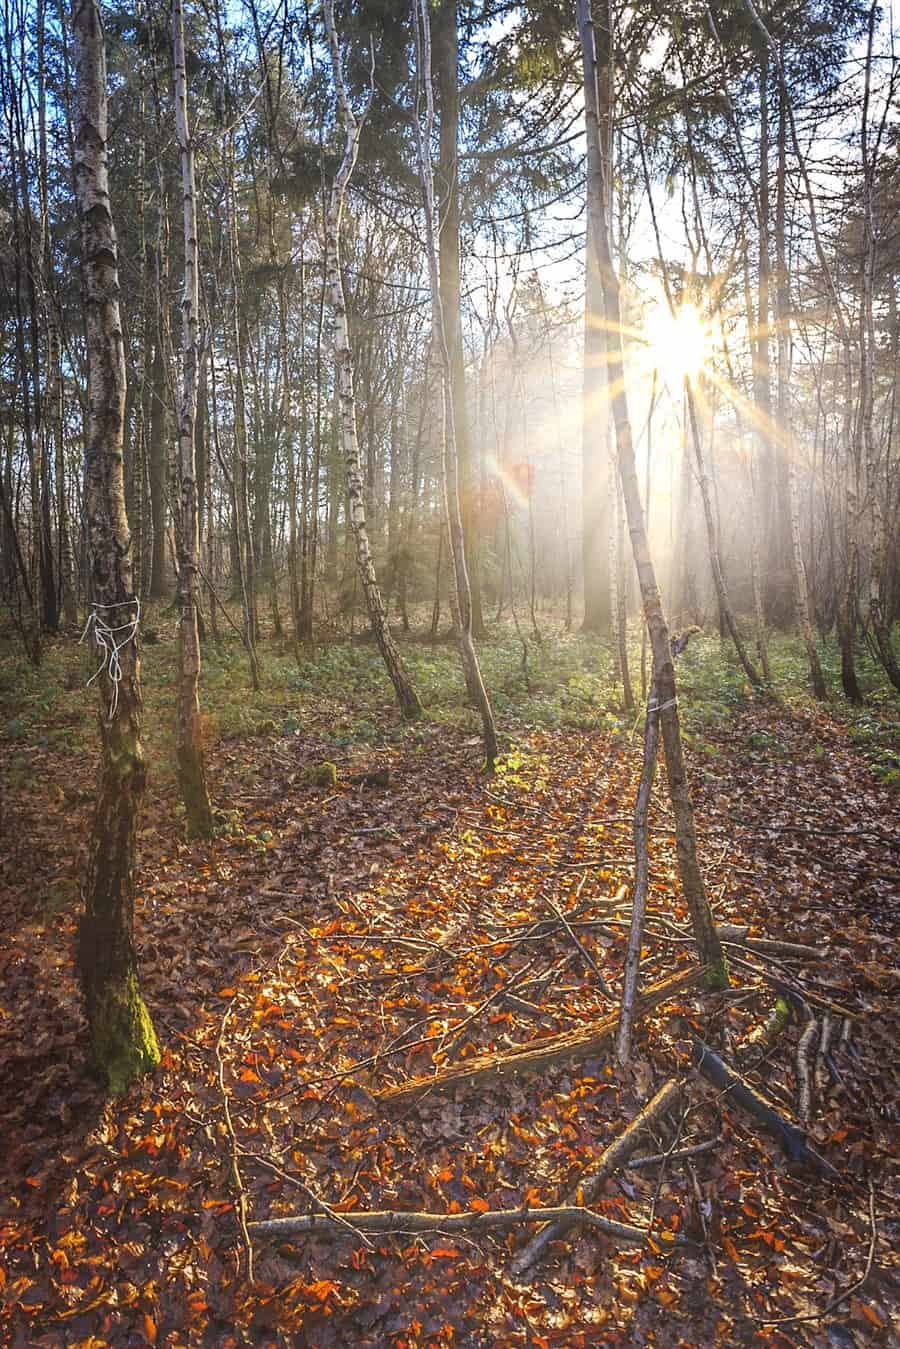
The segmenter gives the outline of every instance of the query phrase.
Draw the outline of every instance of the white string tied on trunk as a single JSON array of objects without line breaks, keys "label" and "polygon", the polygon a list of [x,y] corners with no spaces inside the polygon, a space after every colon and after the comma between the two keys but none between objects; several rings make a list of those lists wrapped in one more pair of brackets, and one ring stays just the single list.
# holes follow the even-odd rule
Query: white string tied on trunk
[{"label": "white string tied on trunk", "polygon": [[[79,644],[83,643],[91,631],[101,654],[101,663],[98,669],[85,683],[88,688],[105,670],[112,686],[112,692],[107,720],[112,721],[117,711],[122,670],[119,654],[137,634],[141,616],[141,604],[138,596],[109,606],[93,602]],[[103,612],[132,606],[136,607],[134,617],[125,623],[111,626],[103,616]]]},{"label": "white string tied on trunk", "polygon": [[655,714],[660,714],[670,708],[677,706],[677,698],[673,697],[660,704],[652,696],[648,703],[648,711]]}]

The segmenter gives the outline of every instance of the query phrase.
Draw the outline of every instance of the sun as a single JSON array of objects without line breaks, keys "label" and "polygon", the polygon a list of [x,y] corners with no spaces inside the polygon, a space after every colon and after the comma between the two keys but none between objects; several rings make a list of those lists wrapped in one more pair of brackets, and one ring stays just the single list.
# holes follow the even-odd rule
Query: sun
[{"label": "sun", "polygon": [[658,370],[661,377],[673,388],[679,387],[685,379],[694,379],[709,363],[712,353],[712,336],[710,326],[699,310],[692,303],[684,303],[672,313],[668,307],[659,306],[648,313],[643,332],[646,343],[645,360],[649,368]]}]

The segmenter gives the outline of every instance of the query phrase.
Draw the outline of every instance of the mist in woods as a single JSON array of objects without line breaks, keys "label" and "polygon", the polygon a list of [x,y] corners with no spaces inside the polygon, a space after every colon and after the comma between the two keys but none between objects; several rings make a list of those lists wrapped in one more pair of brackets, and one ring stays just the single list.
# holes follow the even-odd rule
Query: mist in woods
[{"label": "mist in woods", "polygon": [[0,889],[4,922],[0,1115],[12,1140],[1,1223],[0,1325],[12,1344],[538,1344],[887,1343],[897,1307],[885,1165],[896,1084],[882,1051],[895,1026],[900,560],[897,385],[900,356],[900,62],[892,7],[849,0],[515,3],[163,0],[3,0],[0,15]]}]

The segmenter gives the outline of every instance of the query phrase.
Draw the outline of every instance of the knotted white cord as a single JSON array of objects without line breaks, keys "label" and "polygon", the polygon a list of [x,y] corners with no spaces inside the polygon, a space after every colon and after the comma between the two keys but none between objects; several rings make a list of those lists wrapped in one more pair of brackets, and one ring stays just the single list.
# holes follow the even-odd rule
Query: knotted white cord
[{"label": "knotted white cord", "polygon": [[[105,605],[94,602],[78,644],[83,643],[92,629],[95,642],[100,649],[102,658],[100,666],[93,676],[87,680],[86,687],[90,686],[105,670],[112,685],[112,694],[108,716],[109,722],[114,718],[118,707],[119,687],[122,676],[122,670],[119,653],[136,636],[141,616],[141,604],[138,596],[131,600],[126,600],[116,604]],[[137,609],[133,619],[121,625],[110,626],[99,612],[126,607],[133,604]]]}]

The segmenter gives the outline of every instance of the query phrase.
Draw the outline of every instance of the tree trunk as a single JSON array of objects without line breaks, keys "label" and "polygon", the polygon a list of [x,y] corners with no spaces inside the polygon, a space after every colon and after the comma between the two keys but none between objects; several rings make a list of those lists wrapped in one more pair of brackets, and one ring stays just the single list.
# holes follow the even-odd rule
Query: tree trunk
[{"label": "tree trunk", "polygon": [[478,542],[478,517],[472,443],[466,399],[464,358],[462,336],[460,270],[460,201],[458,167],[459,107],[460,101],[458,77],[459,49],[457,0],[440,0],[434,11],[434,51],[440,113],[438,159],[438,177],[440,188],[440,206],[438,238],[440,296],[451,362],[454,423],[456,428],[460,503],[463,525],[465,560],[471,590],[473,635],[479,639],[485,637],[480,578],[480,560]]},{"label": "tree trunk", "polygon": [[[152,542],[151,551],[149,596],[154,599],[164,599],[167,594],[166,569],[167,554],[166,537],[166,493],[167,395],[164,367],[164,357],[161,337],[159,331],[155,334],[151,371],[149,401],[150,405],[148,451],[148,461]],[[162,295],[157,295],[157,304],[163,305]]]},{"label": "tree trunk", "polygon": [[794,581],[794,596],[797,619],[807,653],[813,690],[817,699],[826,700],[827,693],[810,616],[805,568],[802,551],[799,493],[797,482],[789,386],[790,364],[790,281],[787,258],[785,185],[786,175],[785,95],[782,88],[779,99],[780,108],[775,233],[776,266],[775,311],[778,361],[777,404],[778,441],[781,447],[779,463],[783,463],[786,471],[786,484],[778,481],[779,496],[786,487]]},{"label": "tree trunk", "polygon": [[124,500],[123,453],[125,386],[124,344],[120,320],[116,235],[109,207],[107,168],[107,112],[104,38],[97,0],[76,0],[72,18],[76,42],[76,121],[74,174],[81,227],[90,418],[85,457],[85,505],[90,553],[91,598],[94,634],[102,633],[118,647],[118,668],[111,670],[106,659],[99,679],[102,762],[79,939],[79,962],[93,1057],[114,1093],[160,1061],[156,1037],[140,992],[133,938],[133,870],[137,820],[145,783],[141,733],[142,706],[137,636],[139,605],[133,590],[129,532]]},{"label": "tree trunk", "polygon": [[588,167],[587,192],[588,211],[603,286],[604,312],[609,339],[609,383],[618,454],[618,466],[653,658],[653,674],[660,702],[660,728],[664,746],[669,790],[675,822],[677,855],[684,894],[690,913],[701,961],[710,967],[708,980],[719,987],[727,983],[727,970],[698,862],[692,804],[687,781],[677,704],[675,675],[668,631],[648,541],[636,469],[633,439],[625,383],[618,279],[611,254],[607,200],[607,182],[599,132],[597,77],[593,27],[588,0],[578,0],[578,22],[583,56]]},{"label": "tree trunk", "polygon": [[434,329],[443,369],[443,389],[444,431],[442,446],[443,485],[448,545],[455,583],[456,619],[461,660],[468,694],[481,716],[485,759],[488,772],[493,771],[498,752],[497,734],[491,706],[483,680],[473,640],[473,606],[467,567],[456,433],[452,348],[445,322],[440,283],[438,252],[434,235],[435,203],[430,148],[434,111],[433,102],[431,35],[427,0],[416,0],[417,78],[419,90],[424,87],[426,107],[425,126],[416,118],[416,145],[419,174],[424,196],[427,255],[432,295]]},{"label": "tree trunk", "polygon": [[341,221],[346,190],[356,162],[362,123],[353,113],[346,91],[334,18],[333,0],[325,0],[325,18],[339,114],[345,137],[344,157],[332,188],[325,223],[325,265],[334,313],[336,378],[347,481],[350,525],[355,539],[357,567],[374,635],[396,694],[403,718],[414,719],[421,714],[421,704],[390,633],[383,600],[378,584],[366,524],[364,493],[356,419],[353,360],[341,269],[340,242]]},{"label": "tree trunk", "polygon": [[860,312],[860,410],[861,450],[865,457],[872,521],[872,536],[868,596],[868,612],[879,657],[894,688],[900,691],[900,666],[894,651],[885,606],[885,568],[887,553],[887,538],[882,497],[882,469],[873,427],[875,393],[874,370],[877,351],[873,305],[876,257],[874,210],[875,179],[877,168],[870,151],[868,122],[870,98],[872,53],[877,6],[873,3],[869,10],[867,52],[861,135],[863,179],[863,285]]},{"label": "tree trunk", "polygon": [[685,383],[686,401],[705,521],[712,572],[720,613],[731,637],[741,664],[753,688],[761,692],[764,687],[763,681],[749,657],[737,621],[727,588],[719,548],[718,533],[698,421],[692,388],[686,378]]},{"label": "tree trunk", "polygon": [[173,66],[176,134],[181,158],[184,240],[184,288],[182,302],[182,383],[179,413],[179,493],[181,524],[179,533],[180,677],[177,743],[180,789],[185,808],[188,837],[210,837],[214,827],[206,779],[200,718],[199,687],[201,659],[198,625],[199,578],[199,524],[196,464],[196,429],[201,351],[199,323],[199,256],[193,147],[190,135],[187,100],[187,83],[182,0],[173,0],[172,17],[173,41]]}]

